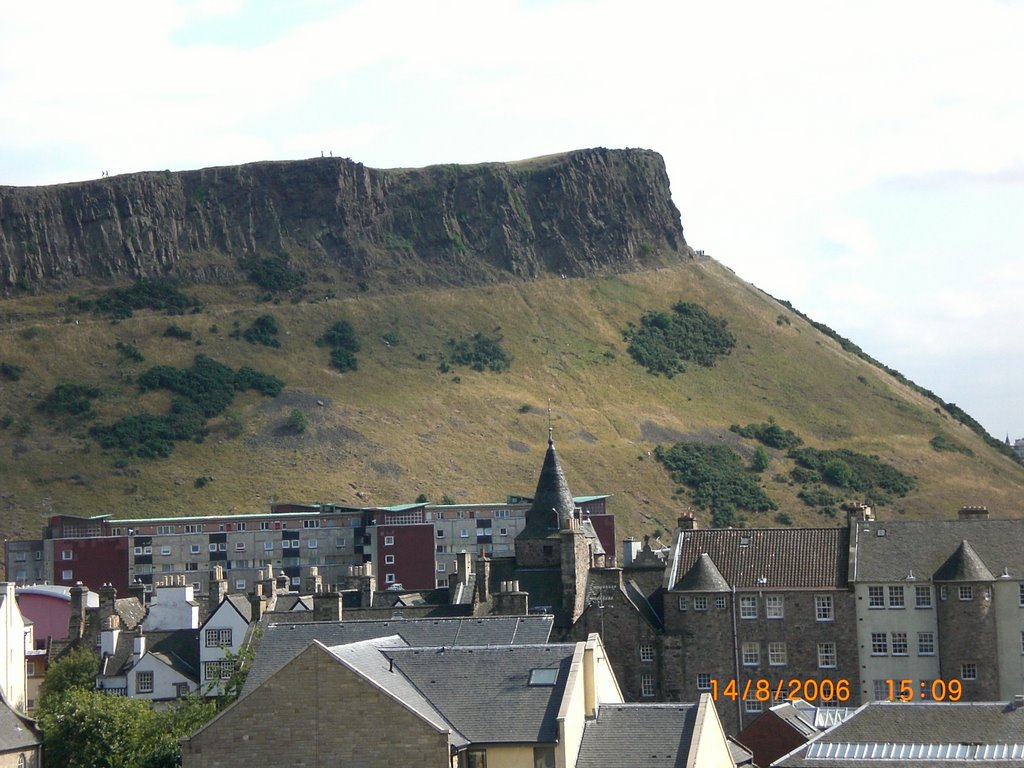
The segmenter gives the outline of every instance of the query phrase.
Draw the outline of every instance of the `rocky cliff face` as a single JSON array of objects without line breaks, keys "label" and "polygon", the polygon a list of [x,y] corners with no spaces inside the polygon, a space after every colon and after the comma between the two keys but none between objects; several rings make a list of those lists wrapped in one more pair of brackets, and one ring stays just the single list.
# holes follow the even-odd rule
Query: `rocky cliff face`
[{"label": "rocky cliff face", "polygon": [[28,188],[0,187],[0,288],[59,285],[78,279],[132,278],[170,272],[191,280],[233,281],[246,257],[281,255],[306,272],[372,284],[465,284],[555,274],[579,276],[644,268],[693,258],[686,244],[661,156],[651,151],[592,149],[515,163],[377,170],[341,157],[262,163],[179,172],[145,172],[57,186]]}]

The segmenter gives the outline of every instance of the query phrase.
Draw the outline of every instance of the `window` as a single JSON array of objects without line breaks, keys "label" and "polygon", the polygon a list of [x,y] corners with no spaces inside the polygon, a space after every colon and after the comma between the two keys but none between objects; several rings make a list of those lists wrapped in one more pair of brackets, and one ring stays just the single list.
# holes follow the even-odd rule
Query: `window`
[{"label": "window", "polygon": [[69,580],[73,579],[73,571],[68,569],[64,569],[66,570],[62,570],[62,580]]},{"label": "window", "polygon": [[943,601],[947,600],[948,590],[946,585],[941,585],[939,589],[939,599]]},{"label": "window", "polygon": [[234,660],[222,660],[218,661],[210,661],[204,663],[204,672],[206,680],[223,680],[229,678],[233,674],[235,665]]},{"label": "window", "polygon": [[819,643],[817,647],[818,649],[818,668],[836,668],[836,648],[835,643]]},{"label": "window", "polygon": [[[884,679],[875,679],[873,682],[873,699],[876,701],[887,701],[889,696],[888,680]],[[898,687],[898,681],[894,681],[894,684]]]},{"label": "window", "polygon": [[246,529],[246,523],[244,522],[240,522],[236,523],[236,530],[239,531],[245,531]]},{"label": "window", "polygon": [[35,662],[26,662],[26,676],[31,677],[35,675]]},{"label": "window", "polygon": [[[198,567],[199,563],[193,563],[185,563],[185,571],[198,571]],[[197,590],[198,592],[198,587]]]},{"label": "window", "polygon": [[205,637],[205,646],[209,648],[213,647],[230,646],[232,642],[232,628],[210,628],[205,630],[204,639]]},{"label": "window", "polygon": [[769,642],[768,647],[769,664],[773,666],[780,666],[787,664],[787,651],[785,642]]},{"label": "window", "polygon": [[708,608],[708,596],[695,596],[693,599],[693,606],[694,610],[699,611],[706,611]]},{"label": "window", "polygon": [[902,609],[905,607],[904,596],[904,586],[890,586],[888,589],[888,605],[890,609]]},{"label": "window", "polygon": [[344,548],[346,545],[346,539],[343,537],[341,537],[336,539],[336,548]]},{"label": "window", "polygon": [[724,595],[718,595],[715,599],[716,608],[723,611],[726,607],[726,599]]},{"label": "window", "polygon": [[147,555],[151,555],[152,553],[152,546],[148,545],[143,547],[143,553]]},{"label": "window", "polygon": [[548,746],[542,747],[534,747],[534,768],[555,768],[556,764],[554,747]]},{"label": "window", "polygon": [[[386,535],[384,538],[384,546],[393,546],[395,542],[393,535]],[[441,535],[440,531],[438,535]]]},{"label": "window", "polygon": [[973,600],[973,585],[960,585],[958,588],[958,599],[961,601],[969,601]]},{"label": "window", "polygon": [[531,670],[529,681],[529,686],[553,686],[556,682],[558,670],[555,668],[536,668]]},{"label": "window", "polygon": [[265,551],[272,551],[274,547],[273,542],[271,541],[266,541],[263,543],[263,547]]},{"label": "window", "polygon": [[259,530],[263,531],[270,530],[271,526],[269,521],[261,521],[259,525]]},{"label": "window", "polygon": [[208,548],[210,552],[216,552],[217,550],[217,544],[215,543],[209,543]]},{"label": "window", "polygon": [[697,690],[702,691],[712,690],[712,682],[711,673],[703,673],[697,673]]},{"label": "window", "polygon": [[875,633],[871,633],[871,656],[888,655],[888,641],[886,633],[882,632]]},{"label": "window", "polygon": [[236,590],[242,591],[246,590],[246,579],[236,579],[235,586]]},{"label": "window", "polygon": [[654,697],[656,694],[655,678],[653,674],[647,673],[641,674],[641,696],[646,697]]},{"label": "window", "polygon": [[443,530],[437,530],[437,538],[444,538],[445,534]]},{"label": "window", "polygon": [[466,768],[486,768],[486,750],[475,749],[467,751],[465,764]]},{"label": "window", "polygon": [[892,655],[897,656],[904,656],[908,655],[908,640],[906,632],[891,632]]},{"label": "window", "polygon": [[469,537],[469,533],[468,529],[464,528],[460,529],[460,538],[467,538]]},{"label": "window", "polygon": [[500,536],[504,536],[508,535],[508,529],[504,527],[500,527],[498,535]]},{"label": "window", "polygon": [[926,585],[917,585],[915,588],[915,608],[920,609],[928,609],[932,607],[932,595],[930,586]]},{"label": "window", "polygon": [[740,596],[740,619],[756,619],[758,615],[757,606],[757,600],[756,596]]},{"label": "window", "polygon": [[1018,586],[1018,593],[1019,591],[1018,598],[1019,606],[1024,608],[1024,583],[1020,583]]},{"label": "window", "polygon": [[176,698],[183,698],[188,696],[190,692],[188,683],[175,683],[175,692]]},{"label": "window", "polygon": [[201,549],[199,544],[193,544],[191,545],[190,546],[190,553],[193,554],[199,554]]},{"label": "window", "polygon": [[496,510],[494,513],[495,518],[506,519],[509,517],[509,512],[506,508],[501,510]]},{"label": "window", "polygon": [[815,595],[815,608],[816,620],[820,622],[827,621],[832,621],[834,618],[833,603],[833,595]]},{"label": "window", "polygon": [[[653,662],[655,659],[655,652],[653,644],[641,644],[639,649],[641,662]],[[1024,637],[1024,633],[1022,633],[1022,639]],[[1021,640],[1024,642],[1024,639]]]},{"label": "window", "polygon": [[437,572],[442,573],[446,571],[446,564],[440,561],[437,565]]},{"label": "window", "polygon": [[[133,549],[133,554],[138,556],[143,554],[143,548],[140,546],[135,546]],[[65,551],[65,554],[70,554],[70,551]],[[69,557],[64,557],[64,559],[72,559]]]},{"label": "window", "polygon": [[760,662],[759,645],[757,642],[743,642],[741,654],[743,664],[747,666],[758,666]]},{"label": "window", "polygon": [[175,525],[158,525],[157,528],[157,534],[160,535],[175,534]]},{"label": "window", "polygon": [[684,596],[680,596],[678,599],[678,608],[680,612],[686,612],[688,609],[688,597]]},{"label": "window", "polygon": [[392,584],[396,583],[395,573],[389,573],[385,575],[385,583]]},{"label": "window", "polygon": [[884,594],[882,586],[868,586],[868,605],[869,609],[879,609],[884,608]]},{"label": "window", "polygon": [[[73,550],[62,550],[62,560],[67,561],[73,560]],[[137,551],[136,554],[141,554],[141,552]],[[140,550],[137,547],[136,550]]]},{"label": "window", "polygon": [[136,673],[136,689],[137,693],[152,693],[154,689],[154,673],[151,671],[141,671]]},{"label": "window", "polygon": [[935,656],[935,632],[918,632],[918,656]]},{"label": "window", "polygon": [[218,545],[218,550],[224,552],[228,551],[227,550],[227,543],[225,542],[220,542]]},{"label": "window", "polygon": [[1021,653],[1024,654],[1024,631],[1022,631],[1021,634]]},{"label": "window", "polygon": [[765,603],[766,617],[769,619],[780,619],[784,618],[784,600],[782,595],[770,595],[765,598]]},{"label": "window", "polygon": [[977,665],[974,663],[965,663],[961,664],[960,673],[960,678],[963,680],[977,680]]},{"label": "window", "polygon": [[760,701],[755,698],[753,693],[751,693],[749,698],[744,701],[744,709],[746,713],[754,714],[762,712],[764,708],[764,702]]},{"label": "window", "polygon": [[318,549],[318,539],[308,539],[307,542],[307,549]]},{"label": "window", "polygon": [[27,561],[27,553],[22,551],[23,552],[14,552],[14,558],[15,562],[23,563]]},{"label": "window", "polygon": [[387,554],[389,555],[385,555],[385,564],[386,564],[390,565],[395,563],[395,556],[391,554]]},{"label": "window", "polygon": [[311,520],[303,520],[303,528],[310,529],[320,528],[320,520],[316,519]]},{"label": "window", "polygon": [[244,542],[235,542],[235,552],[243,552],[246,550],[246,546]]},{"label": "window", "polygon": [[203,533],[203,528],[202,524],[185,524],[184,529],[185,533]]}]

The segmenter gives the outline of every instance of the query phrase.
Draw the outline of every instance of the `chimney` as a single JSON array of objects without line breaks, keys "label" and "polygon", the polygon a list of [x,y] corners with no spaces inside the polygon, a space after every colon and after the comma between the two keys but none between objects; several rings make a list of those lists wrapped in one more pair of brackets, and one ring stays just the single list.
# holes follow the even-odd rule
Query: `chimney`
[{"label": "chimney", "polygon": [[101,657],[113,655],[116,651],[117,643],[120,632],[120,617],[116,614],[109,617],[104,623],[101,632],[101,640],[100,647]]},{"label": "chimney", "polygon": [[110,583],[104,583],[99,590],[99,609],[98,616],[101,628],[106,620],[106,619],[115,613],[116,590]]},{"label": "chimney", "polygon": [[491,561],[485,554],[477,559],[476,568],[476,584],[478,599],[479,603],[487,603],[490,597],[489,587],[491,568]]},{"label": "chimney", "polygon": [[145,607],[146,594],[145,585],[140,580],[136,580],[131,584],[129,586],[128,591],[129,597],[133,597],[137,599],[140,604]]},{"label": "chimney", "polygon": [[528,614],[529,604],[529,597],[528,593],[521,591],[518,580],[512,581],[501,581],[500,590],[494,594],[494,615],[516,616]]},{"label": "chimney", "polygon": [[373,606],[377,583],[373,571],[372,563],[368,562],[363,564],[360,579],[360,593],[362,606],[368,608]]},{"label": "chimney", "polygon": [[965,505],[960,508],[958,515],[960,520],[980,520],[989,518],[989,513],[986,506],[981,506]]},{"label": "chimney", "polygon": [[251,617],[253,622],[258,622],[262,617],[266,610],[267,605],[266,600],[263,594],[263,588],[262,584],[258,583],[254,585],[254,592],[249,598],[251,609]]},{"label": "chimney", "polygon": [[275,588],[277,592],[281,593],[289,591],[289,578],[282,569],[275,579]]},{"label": "chimney", "polygon": [[632,564],[641,550],[640,542],[631,537],[623,540],[623,567],[627,567]]},{"label": "chimney", "polygon": [[223,573],[223,568],[218,565],[212,568],[210,575],[210,585],[208,597],[208,610],[211,614],[217,609],[228,593],[228,585]]},{"label": "chimney", "polygon": [[309,576],[307,577],[304,591],[314,595],[323,591],[323,582],[317,566],[311,566],[309,570]]},{"label": "chimney", "polygon": [[133,638],[133,663],[137,664],[146,651],[146,639],[142,632],[141,626],[137,629],[137,633]]},{"label": "chimney", "polygon": [[463,550],[456,554],[456,573],[458,576],[459,583],[464,584],[468,582],[469,575],[471,574],[471,554]]},{"label": "chimney", "polygon": [[677,521],[679,530],[693,530],[697,528],[693,512],[689,510],[687,510],[680,515]]},{"label": "chimney", "polygon": [[337,592],[319,592],[313,595],[314,607],[313,609],[315,621],[341,621],[343,617],[342,595]]},{"label": "chimney", "polygon": [[88,590],[80,581],[70,588],[70,610],[68,636],[70,640],[81,639],[85,634],[87,611],[87,600]]}]

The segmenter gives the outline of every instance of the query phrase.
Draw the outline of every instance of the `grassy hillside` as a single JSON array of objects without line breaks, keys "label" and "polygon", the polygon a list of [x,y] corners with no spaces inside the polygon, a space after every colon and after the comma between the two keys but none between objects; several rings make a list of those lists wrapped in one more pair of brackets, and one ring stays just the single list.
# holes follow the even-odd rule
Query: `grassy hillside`
[{"label": "grassy hillside", "polygon": [[[205,305],[199,313],[172,317],[146,310],[119,322],[62,307],[67,294],[24,297],[4,302],[0,331],[0,363],[24,369],[16,380],[0,379],[0,507],[5,537],[35,536],[48,513],[147,516],[259,511],[273,500],[397,504],[425,494],[432,500],[497,501],[509,493],[532,493],[544,451],[550,402],[555,438],[574,494],[610,493],[622,535],[674,529],[676,516],[691,504],[651,453],[683,438],[733,445],[749,462],[758,443],[729,432],[729,425],[775,420],[816,448],[846,448],[876,456],[918,479],[915,491],[879,511],[880,516],[950,517],[961,504],[987,504],[996,516],[1014,515],[1024,484],[1024,468],[999,454],[923,396],[852,354],[797,315],[711,260],[682,266],[607,278],[534,281],[481,287],[325,298],[331,286],[315,287],[301,303],[257,301],[253,286],[187,288]],[[205,441],[178,443],[168,459],[142,459],[100,449],[88,432],[91,425],[142,412],[165,413],[172,396],[163,390],[140,393],[133,382],[155,364],[188,367],[199,352],[236,369],[246,364],[284,379],[286,389],[274,399],[252,392],[238,394],[227,414],[213,418]],[[650,374],[630,359],[622,331],[649,310],[666,310],[678,301],[694,302],[727,321],[737,346],[711,369],[694,365],[671,379]],[[779,511],[744,515],[748,525],[774,525],[780,512],[797,524],[816,525],[837,523],[798,501],[785,451],[769,450],[769,467],[758,477]],[[450,338],[469,338],[476,332],[501,339],[512,364],[502,373],[438,368]],[[359,336],[358,370],[339,374],[328,365],[329,350],[314,341],[337,320],[350,321]],[[61,382],[98,387],[91,417],[43,414],[36,406]],[[277,321],[279,348],[255,345],[232,335],[268,313]],[[936,451],[929,442],[937,436],[970,452]],[[164,336],[171,324],[192,333],[191,340]],[[117,343],[135,346],[145,360],[130,360]],[[305,431],[296,430],[294,410],[304,414]],[[697,511],[702,526],[711,516]]]}]

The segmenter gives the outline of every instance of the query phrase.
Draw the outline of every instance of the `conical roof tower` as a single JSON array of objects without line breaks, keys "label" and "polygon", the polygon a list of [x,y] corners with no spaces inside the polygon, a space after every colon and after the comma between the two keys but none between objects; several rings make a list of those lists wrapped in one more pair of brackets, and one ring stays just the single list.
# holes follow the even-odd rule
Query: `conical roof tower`
[{"label": "conical roof tower", "polygon": [[532,505],[526,514],[527,522],[526,527],[534,533],[543,533],[569,528],[574,512],[575,504],[554,446],[552,430],[549,426],[548,446],[535,491]]}]

